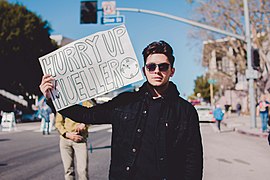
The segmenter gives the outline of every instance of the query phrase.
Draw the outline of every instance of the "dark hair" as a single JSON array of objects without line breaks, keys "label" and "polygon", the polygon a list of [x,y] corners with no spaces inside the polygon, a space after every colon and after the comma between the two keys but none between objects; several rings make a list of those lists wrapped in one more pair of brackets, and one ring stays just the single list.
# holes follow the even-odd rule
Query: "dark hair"
[{"label": "dark hair", "polygon": [[173,55],[173,50],[171,46],[166,42],[162,40],[158,41],[160,42],[153,42],[148,45],[143,51],[142,53],[144,58],[144,64],[146,64],[147,57],[152,54],[162,54],[166,55],[171,65],[172,68],[175,60],[175,57]]}]

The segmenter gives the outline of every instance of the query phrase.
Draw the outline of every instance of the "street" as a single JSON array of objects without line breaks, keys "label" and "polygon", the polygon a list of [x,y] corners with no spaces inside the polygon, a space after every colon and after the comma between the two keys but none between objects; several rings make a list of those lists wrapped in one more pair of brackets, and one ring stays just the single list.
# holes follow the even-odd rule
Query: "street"
[{"label": "street", "polygon": [[[245,135],[239,134],[227,128],[222,127],[222,133],[216,133],[214,124],[201,123],[201,127],[204,150],[204,180],[226,180],[230,179],[237,180],[252,180],[256,179],[267,180],[268,171],[270,155],[269,151],[270,149],[265,138],[253,137]],[[9,180],[20,179],[24,180],[37,179],[41,180],[54,179],[60,180],[64,179],[64,173],[58,146],[59,136],[57,131],[53,131],[50,135],[43,136],[37,129],[33,130],[33,128],[22,130],[18,126],[18,130],[14,132],[0,132],[0,174],[1,180]],[[92,144],[93,149],[92,153],[89,152],[89,171],[90,179],[97,180],[104,180],[108,179],[108,173],[110,157],[110,140],[111,132],[109,127],[101,125],[90,129],[89,136],[89,140]],[[36,123],[28,123],[28,126],[34,125],[38,127]]]},{"label": "street", "polygon": [[[64,180],[64,172],[59,149],[59,136],[57,131],[53,131],[50,135],[43,135],[39,130],[39,123],[26,123],[30,125],[21,128],[17,125],[17,132],[0,132],[0,180],[13,180],[17,179],[26,180],[46,180],[51,179],[60,180]],[[110,145],[110,138],[111,132],[107,132],[109,131],[107,124],[104,128],[96,129],[99,131],[90,132],[88,142],[91,142],[93,147],[93,152],[89,154],[89,173],[90,179],[104,180],[108,177],[110,149],[105,147]],[[31,124],[36,127],[31,129]]]},{"label": "street", "polygon": [[270,164],[269,160],[270,158],[270,148],[266,138],[262,138],[240,134],[235,132],[230,129],[221,126],[222,133],[218,133],[214,132],[215,128],[215,124],[201,124],[201,129],[203,141],[204,151],[204,180],[256,180],[254,179],[269,180],[268,174],[269,172],[268,168]]}]

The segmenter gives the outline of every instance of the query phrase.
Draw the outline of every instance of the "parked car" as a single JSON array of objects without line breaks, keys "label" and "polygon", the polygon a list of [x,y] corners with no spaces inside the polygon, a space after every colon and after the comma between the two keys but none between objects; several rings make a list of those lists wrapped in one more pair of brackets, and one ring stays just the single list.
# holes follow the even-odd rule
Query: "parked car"
[{"label": "parked car", "polygon": [[41,118],[39,117],[37,112],[33,112],[35,113],[24,114],[22,115],[21,122],[34,122],[41,121]]},{"label": "parked car", "polygon": [[202,122],[215,122],[215,120],[214,120],[211,106],[203,105],[196,105],[195,107],[197,111],[199,117],[199,121]]}]

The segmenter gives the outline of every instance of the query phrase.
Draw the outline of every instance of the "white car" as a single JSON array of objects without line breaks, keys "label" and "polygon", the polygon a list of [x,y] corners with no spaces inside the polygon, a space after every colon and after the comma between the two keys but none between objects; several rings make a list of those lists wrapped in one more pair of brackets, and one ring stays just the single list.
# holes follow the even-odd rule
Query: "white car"
[{"label": "white car", "polygon": [[195,107],[197,111],[199,117],[199,121],[202,122],[214,122],[213,114],[212,112],[212,108],[210,106],[204,105],[196,105]]}]

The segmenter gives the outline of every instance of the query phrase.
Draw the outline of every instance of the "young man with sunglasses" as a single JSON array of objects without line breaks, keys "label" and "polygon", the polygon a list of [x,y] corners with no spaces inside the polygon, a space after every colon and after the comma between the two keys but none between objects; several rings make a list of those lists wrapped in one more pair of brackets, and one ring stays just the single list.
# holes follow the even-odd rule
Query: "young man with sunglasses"
[{"label": "young man with sunglasses", "polygon": [[[198,180],[202,179],[203,162],[203,154],[200,130],[197,112],[192,105],[185,100],[179,97],[179,93],[175,85],[168,80],[174,75],[175,69],[173,66],[174,62],[173,50],[169,44],[163,41],[150,43],[143,51],[144,63],[143,71],[147,81],[142,86],[138,92],[129,92],[121,94],[109,102],[88,109],[76,105],[60,111],[63,115],[87,124],[99,124],[108,123],[112,124],[112,139],[111,160],[109,176],[110,180],[187,180]],[[44,95],[49,98],[48,90],[54,87],[50,81],[54,79],[48,75],[44,75],[40,87]]]}]

